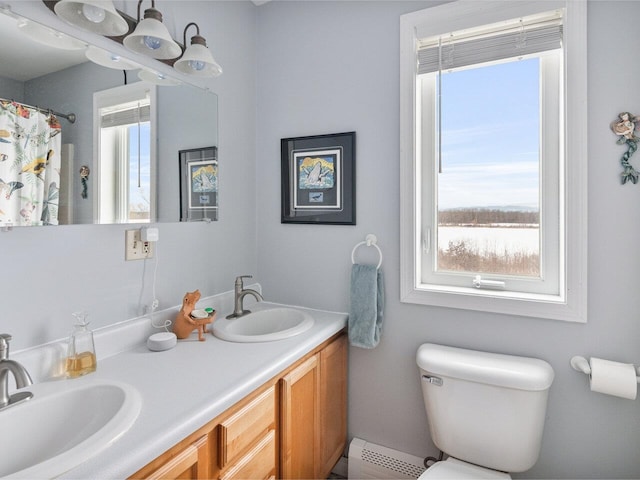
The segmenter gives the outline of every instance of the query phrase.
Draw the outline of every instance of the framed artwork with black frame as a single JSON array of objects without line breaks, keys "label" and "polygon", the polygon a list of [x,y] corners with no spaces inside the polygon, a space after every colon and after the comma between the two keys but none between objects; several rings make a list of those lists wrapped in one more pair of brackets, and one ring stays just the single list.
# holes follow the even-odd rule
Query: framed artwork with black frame
[{"label": "framed artwork with black frame", "polygon": [[281,223],[356,225],[355,164],[355,132],[342,133],[281,139]]},{"label": "framed artwork with black frame", "polygon": [[179,150],[181,221],[218,221],[218,169],[217,146],[183,150]]}]

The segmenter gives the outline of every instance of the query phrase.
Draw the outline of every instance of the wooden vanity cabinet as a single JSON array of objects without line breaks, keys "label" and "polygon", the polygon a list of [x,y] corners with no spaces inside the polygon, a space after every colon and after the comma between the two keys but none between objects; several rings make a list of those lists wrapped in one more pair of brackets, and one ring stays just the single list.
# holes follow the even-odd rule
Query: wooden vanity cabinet
[{"label": "wooden vanity cabinet", "polygon": [[216,418],[151,462],[131,477],[137,479],[214,479],[226,480],[283,478],[287,479],[326,478],[342,454],[346,441],[347,377],[347,335],[341,332]]},{"label": "wooden vanity cabinet", "polygon": [[261,387],[218,417],[167,451],[129,478],[134,479],[218,479],[222,480],[243,479],[264,479],[276,477],[278,465],[277,448],[277,434],[278,392],[275,384],[272,382]]},{"label": "wooden vanity cabinet", "polygon": [[322,479],[327,477],[341,456],[345,447],[347,422],[347,336],[343,335],[293,369],[281,379],[281,435],[280,476],[284,479]]},{"label": "wooden vanity cabinet", "polygon": [[332,469],[343,454],[346,445],[347,431],[347,417],[348,339],[346,333],[329,344],[318,353],[319,357],[320,378],[319,389],[319,417],[318,434],[319,452],[317,476],[315,478],[327,478]]}]

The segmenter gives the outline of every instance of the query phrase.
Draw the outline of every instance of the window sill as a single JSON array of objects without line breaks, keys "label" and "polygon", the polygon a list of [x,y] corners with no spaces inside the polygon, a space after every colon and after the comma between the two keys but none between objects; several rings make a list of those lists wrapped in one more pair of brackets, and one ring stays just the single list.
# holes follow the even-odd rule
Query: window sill
[{"label": "window sill", "polygon": [[586,309],[575,299],[552,295],[533,294],[460,287],[446,287],[422,284],[416,287],[403,289],[401,293],[401,302],[487,312],[511,315],[586,323]]}]

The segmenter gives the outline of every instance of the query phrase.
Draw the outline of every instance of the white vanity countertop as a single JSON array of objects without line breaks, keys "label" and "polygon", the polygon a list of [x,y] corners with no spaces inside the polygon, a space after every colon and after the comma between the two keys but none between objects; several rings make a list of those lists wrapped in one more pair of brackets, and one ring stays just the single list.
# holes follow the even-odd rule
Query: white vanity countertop
[{"label": "white vanity countertop", "polygon": [[[137,388],[142,398],[142,410],[132,427],[110,447],[77,467],[63,474],[60,478],[126,478],[265,383],[346,326],[347,314],[299,308],[310,313],[316,319],[311,329],[297,336],[278,341],[262,343],[234,343],[223,341],[207,333],[205,342],[199,342],[195,331],[189,339],[179,341],[175,348],[161,352],[150,352],[144,343],[133,349],[99,361],[97,371],[84,377],[60,381],[77,383],[110,380],[128,383]],[[280,305],[265,303],[260,308]]]}]

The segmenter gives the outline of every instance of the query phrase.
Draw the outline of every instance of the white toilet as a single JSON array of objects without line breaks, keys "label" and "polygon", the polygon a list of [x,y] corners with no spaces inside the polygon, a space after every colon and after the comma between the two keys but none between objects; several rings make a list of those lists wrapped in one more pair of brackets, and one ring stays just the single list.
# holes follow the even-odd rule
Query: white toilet
[{"label": "white toilet", "polygon": [[431,437],[435,445],[450,457],[445,461],[437,462],[421,475],[419,479],[510,479],[509,472],[522,472],[531,468],[538,459],[545,419],[548,391],[553,381],[554,371],[548,363],[539,359],[482,352],[432,344],[423,344],[418,350],[416,360],[421,373],[421,382]]}]

